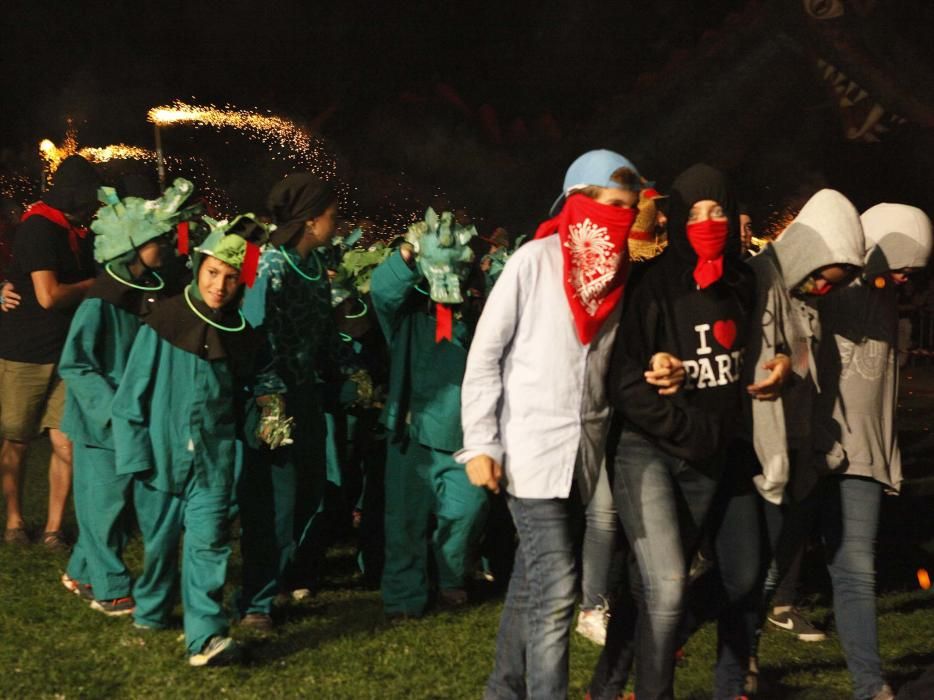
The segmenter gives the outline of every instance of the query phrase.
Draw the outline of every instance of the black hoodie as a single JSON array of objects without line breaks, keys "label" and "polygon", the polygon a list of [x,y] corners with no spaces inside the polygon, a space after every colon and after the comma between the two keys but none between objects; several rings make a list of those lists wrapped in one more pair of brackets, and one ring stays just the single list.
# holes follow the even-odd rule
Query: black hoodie
[{"label": "black hoodie", "polygon": [[[669,244],[664,253],[635,272],[627,285],[624,307],[608,379],[608,395],[626,427],[643,433],[672,455],[695,463],[716,457],[737,424],[740,405],[740,370],[749,314],[754,295],[754,279],[740,258],[739,222],[734,199],[722,174],[707,165],[695,165],[680,175],[672,186],[669,214]],[[704,290],[699,289],[692,275],[698,258],[686,235],[687,216],[694,202],[713,199],[722,206],[730,222],[722,278]],[[684,386],[674,397],[661,396],[642,376],[654,353],[665,351],[683,360],[687,374]]]}]

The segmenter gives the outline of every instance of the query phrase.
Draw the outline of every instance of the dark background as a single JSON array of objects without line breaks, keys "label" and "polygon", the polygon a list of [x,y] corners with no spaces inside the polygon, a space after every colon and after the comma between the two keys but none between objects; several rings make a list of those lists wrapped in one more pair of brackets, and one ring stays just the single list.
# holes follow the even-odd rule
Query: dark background
[{"label": "dark background", "polygon": [[[790,30],[770,14],[774,3],[738,0],[627,2],[379,3],[327,2],[110,2],[87,0],[67,3],[13,0],[2,3],[0,153],[3,171],[39,177],[35,146],[42,137],[61,143],[67,118],[72,118],[81,145],[132,144],[153,148],[153,131],[145,116],[149,108],[175,100],[269,111],[294,120],[324,138],[349,193],[346,213],[395,222],[433,202],[468,209],[485,228],[504,223],[514,234],[535,225],[560,188],[564,169],[583,150],[604,145],[631,156],[646,175],[664,187],[681,168],[703,159],[729,171],[762,223],[779,216],[820,185],[837,186],[862,207],[884,199],[931,205],[931,126],[910,123],[878,145],[846,142],[826,88],[821,85],[804,47],[781,36]],[[268,187],[295,164],[236,132],[179,126],[162,130],[168,155],[197,156],[232,208],[261,208]],[[894,32],[910,32],[908,44],[923,46],[933,18],[923,2],[891,3],[882,9],[891,17],[896,4],[902,12]]]}]

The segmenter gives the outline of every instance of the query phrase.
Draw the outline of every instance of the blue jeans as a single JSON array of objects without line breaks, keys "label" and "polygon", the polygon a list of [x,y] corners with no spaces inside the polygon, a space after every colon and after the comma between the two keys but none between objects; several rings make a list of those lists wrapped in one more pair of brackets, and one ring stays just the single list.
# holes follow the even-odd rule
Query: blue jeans
[{"label": "blue jeans", "polygon": [[519,542],[498,632],[494,670],[488,680],[484,697],[488,699],[523,698],[535,699],[566,698],[568,687],[568,643],[575,601],[576,574],[571,499],[524,499],[507,495],[507,503],[517,530]]},{"label": "blue jeans", "polygon": [[606,469],[602,469],[593,495],[585,510],[585,526],[582,553],[582,568],[581,583],[582,595],[581,608],[587,610],[606,604],[610,591],[615,589],[617,582],[611,580],[611,572],[618,544],[618,522],[609,479]]},{"label": "blue jeans", "polygon": [[762,556],[763,518],[761,506],[762,501],[751,479],[760,468],[750,442],[735,439],[728,448],[720,484],[710,510],[707,526],[714,553],[716,565],[711,572],[693,583],[688,595],[688,611],[679,644],[683,645],[705,621],[717,619],[717,661],[713,696],[715,700],[736,698],[742,695],[759,620],[763,566]]},{"label": "blue jeans", "polygon": [[823,478],[809,495],[800,502],[783,508],[784,526],[775,549],[775,557],[782,572],[782,564],[792,559],[794,543],[801,540],[796,528],[817,518],[833,589],[834,617],[838,634],[843,647],[856,698],[870,698],[881,689],[883,682],[878,644],[875,587],[875,547],[883,485],[869,478],[850,476],[829,476]]},{"label": "blue jeans", "polygon": [[636,627],[636,697],[642,700],[673,697],[674,656],[685,606],[688,558],[697,540],[717,486],[716,474],[706,474],[685,461],[670,456],[641,434],[624,428],[620,437],[615,462],[614,497],[621,522],[636,557],[641,580]]}]

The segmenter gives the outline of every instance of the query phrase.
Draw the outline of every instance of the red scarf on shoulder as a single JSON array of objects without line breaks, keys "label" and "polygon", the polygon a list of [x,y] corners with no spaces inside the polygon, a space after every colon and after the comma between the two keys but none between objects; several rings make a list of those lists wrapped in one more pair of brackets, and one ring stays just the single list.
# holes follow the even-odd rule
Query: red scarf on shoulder
[{"label": "red scarf on shoulder", "polygon": [[628,265],[627,239],[637,213],[636,209],[616,207],[599,203],[584,194],[573,194],[567,198],[561,211],[554,217],[542,223],[536,231],[535,239],[543,238],[557,232],[560,238],[564,265],[564,287],[579,339],[584,346],[590,343],[621,297]]},{"label": "red scarf on shoulder", "polygon": [[21,217],[21,221],[24,221],[30,217],[36,215],[43,217],[62,228],[68,231],[70,248],[80,266],[80,254],[79,239],[83,239],[88,235],[88,230],[86,227],[74,225],[68,220],[63,212],[58,209],[52,207],[40,200],[30,206]]}]

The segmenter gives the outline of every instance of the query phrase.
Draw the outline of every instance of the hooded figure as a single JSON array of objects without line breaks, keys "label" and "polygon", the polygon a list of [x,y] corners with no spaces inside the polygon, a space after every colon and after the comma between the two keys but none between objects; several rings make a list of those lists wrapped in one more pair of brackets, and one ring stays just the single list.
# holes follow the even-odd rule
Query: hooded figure
[{"label": "hooded figure", "polygon": [[863,275],[844,289],[821,300],[820,307],[826,341],[822,346],[820,360],[822,391],[820,401],[821,417],[825,419],[827,410],[832,410],[831,432],[846,452],[846,461],[828,466],[833,473],[872,478],[894,492],[900,491],[902,476],[895,421],[898,387],[898,374],[896,358],[897,334],[897,283],[904,281],[903,272],[926,267],[932,248],[931,220],[920,209],[901,204],[878,204],[861,215],[867,248]]},{"label": "hooded figure", "polygon": [[118,474],[135,475],[135,498],[145,551],[144,569],[134,588],[136,625],[161,629],[168,624],[172,606],[178,543],[184,526],[182,593],[186,645],[191,666],[222,663],[236,657],[236,644],[227,636],[228,620],[221,603],[229,550],[229,513],[234,485],[237,435],[244,402],[243,387],[250,383],[255,362],[253,332],[239,310],[243,284],[241,274],[267,236],[265,227],[246,214],[229,222],[206,219],[213,231],[193,253],[194,280],[183,293],[159,304],[146,317],[134,341],[125,372],[113,402],[113,432]]},{"label": "hooded figure", "polygon": [[62,429],[74,443],[74,500],[80,535],[62,582],[72,591],[93,593],[92,607],[109,615],[125,615],[133,612],[129,573],[122,559],[122,548],[126,538],[122,514],[131,494],[131,476],[117,475],[111,421],[111,407],[143,315],[164,293],[165,283],[158,271],[171,250],[171,234],[176,224],[193,216],[198,208],[181,208],[193,188],[190,182],[178,178],[165,194],[149,201],[130,195],[121,200],[111,188],[101,188],[99,198],[106,203],[92,225],[95,235],[95,258],[104,268],[76,312],[59,363],[59,375],[68,383]]},{"label": "hooded figure", "polygon": [[[752,275],[741,261],[738,217],[733,195],[723,174],[701,163],[680,174],[671,187],[667,248],[631,276],[607,380],[607,391],[619,422],[612,481],[617,513],[634,552],[644,584],[644,595],[640,597],[635,636],[637,663],[635,694],[640,697],[672,697],[674,659],[687,585],[686,569],[698,532],[706,517],[725,464],[726,448],[736,433],[741,409],[740,374],[754,292]],[[613,620],[632,620],[631,603],[622,595],[611,617],[606,646],[589,690],[594,698],[618,697],[625,685],[630,660],[626,638],[633,630]],[[683,389],[672,396],[663,396],[645,381],[645,370],[653,365],[652,358],[663,351],[682,360],[686,375]]]},{"label": "hooded figure", "polygon": [[[756,303],[753,320],[761,325],[761,333],[751,332],[743,372],[744,385],[752,385],[769,375],[764,365],[780,354],[789,357],[794,375],[784,388],[780,399],[772,401],[753,400],[750,405],[753,444],[762,468],[762,474],[756,478],[756,485],[764,499],[776,504],[780,503],[791,473],[789,450],[807,449],[812,441],[812,403],[819,388],[815,351],[820,338],[820,325],[816,299],[827,287],[815,282],[815,274],[827,267],[861,268],[865,255],[864,237],[858,212],[845,196],[835,190],[825,189],[814,194],[778,239],[747,263],[756,275]],[[818,435],[817,440],[827,453],[839,453],[839,448],[827,443],[829,435]],[[784,405],[794,408],[785,412]]]},{"label": "hooded figure", "polygon": [[[829,435],[825,443],[813,438],[810,453],[801,454],[795,481],[804,481],[809,488],[796,488],[800,500],[794,512],[809,531],[813,522],[818,524],[833,588],[834,622],[844,650],[856,697],[894,697],[883,677],[878,645],[875,594],[875,549],[883,491],[898,493],[902,483],[901,461],[895,424],[898,387],[896,352],[898,314],[896,285],[905,281],[909,273],[927,265],[932,245],[930,219],[917,208],[896,204],[879,204],[860,216],[865,242],[863,275],[835,293],[820,298],[818,304],[822,332],[818,356],[820,387],[813,416],[816,435]],[[780,566],[790,538],[784,534],[775,554]]]}]

